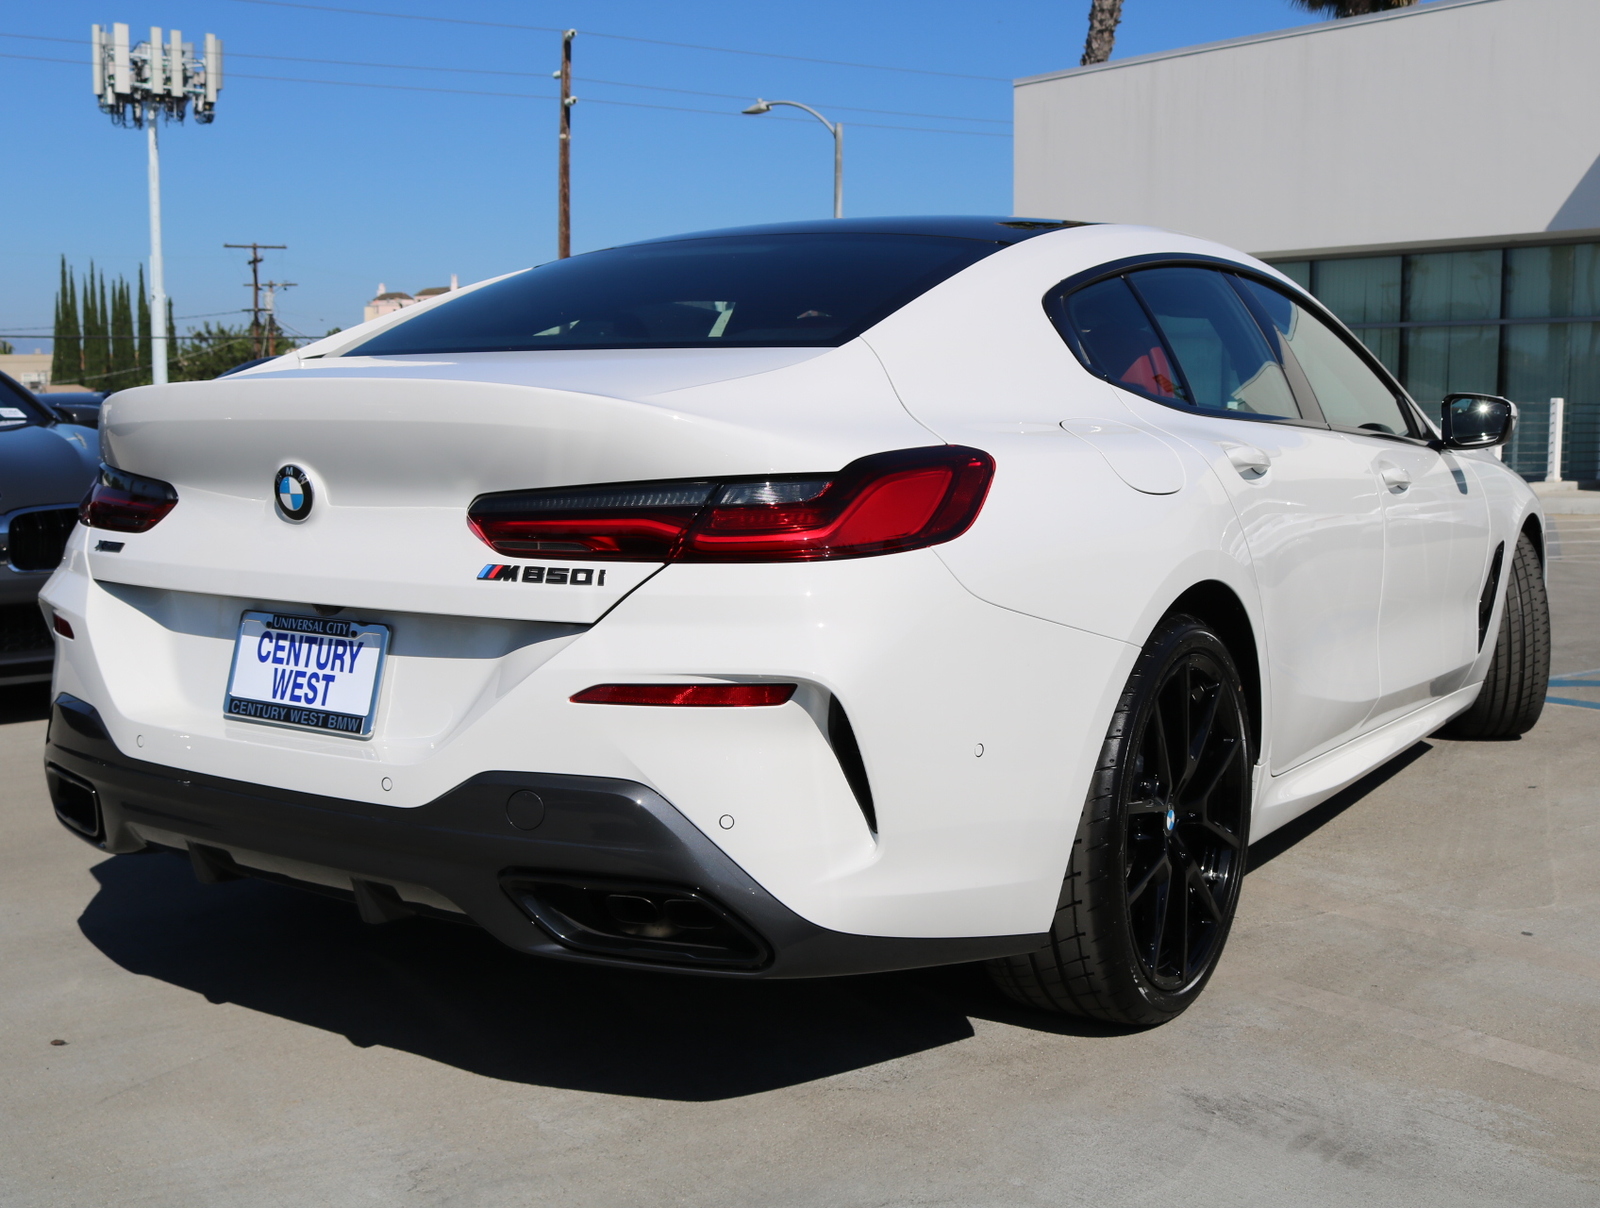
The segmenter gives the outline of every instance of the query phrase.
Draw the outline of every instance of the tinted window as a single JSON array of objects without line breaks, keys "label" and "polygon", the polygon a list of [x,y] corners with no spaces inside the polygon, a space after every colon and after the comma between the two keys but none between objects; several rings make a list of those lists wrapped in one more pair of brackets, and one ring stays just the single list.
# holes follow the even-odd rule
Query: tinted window
[{"label": "tinted window", "polygon": [[5,375],[0,374],[0,430],[48,423],[49,419],[31,392]]},{"label": "tinted window", "polygon": [[355,355],[629,347],[832,346],[842,344],[942,280],[1005,246],[997,242],[951,237],[869,233],[806,233],[681,240],[608,249],[550,263],[472,292],[390,328],[351,351]]},{"label": "tinted window", "polygon": [[1334,427],[1404,435],[1410,431],[1403,408],[1391,388],[1336,331],[1299,304],[1259,282],[1236,278],[1270,317],[1305,374],[1326,421]]},{"label": "tinted window", "polygon": [[1117,384],[1163,400],[1187,401],[1186,393],[1174,374],[1162,342],[1136,298],[1122,278],[1109,279],[1068,295],[1063,304],[1064,314],[1092,368]]},{"label": "tinted window", "polygon": [[1262,331],[1222,274],[1205,268],[1175,267],[1148,270],[1133,274],[1129,279],[1155,318],[1175,356],[1197,407],[1285,418],[1301,417],[1283,369]]}]

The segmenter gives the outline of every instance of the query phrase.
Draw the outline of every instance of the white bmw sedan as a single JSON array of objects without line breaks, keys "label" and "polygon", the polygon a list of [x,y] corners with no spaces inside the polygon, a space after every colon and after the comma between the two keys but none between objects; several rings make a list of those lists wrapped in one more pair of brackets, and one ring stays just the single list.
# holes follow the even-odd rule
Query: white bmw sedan
[{"label": "white bmw sedan", "polygon": [[1010,218],[829,221],[717,231],[606,249],[499,278],[378,320],[223,380],[127,390],[109,401],[102,424],[105,466],[44,600],[58,639],[46,768],[57,815],[108,853],[186,851],[202,881],[263,876],[346,895],[372,923],[421,914],[464,916],[520,951],[563,959],[738,977],[806,977],[982,960],[1020,1001],[1133,1025],[1164,1022],[1193,1002],[1219,960],[1239,898],[1249,846],[1441,726],[1466,736],[1512,736],[1536,722],[1549,666],[1541,512],[1527,485],[1495,458],[1516,410],[1493,396],[1451,396],[1439,428],[1323,306],[1269,267],[1229,248],[1152,229]]}]

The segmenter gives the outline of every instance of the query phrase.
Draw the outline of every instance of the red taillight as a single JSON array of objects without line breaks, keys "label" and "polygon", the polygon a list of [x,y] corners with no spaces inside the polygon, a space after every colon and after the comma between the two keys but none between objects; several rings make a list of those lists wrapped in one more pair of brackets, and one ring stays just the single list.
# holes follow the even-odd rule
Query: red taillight
[{"label": "red taillight", "polygon": [[716,707],[751,707],[781,705],[791,698],[798,685],[790,683],[749,683],[745,684],[608,684],[593,686],[572,696],[570,700],[576,703],[657,706]]},{"label": "red taillight", "polygon": [[176,490],[167,482],[128,473],[107,465],[102,465],[100,475],[79,509],[80,522],[93,527],[120,532],[142,533],[153,527],[172,510],[178,500]]},{"label": "red taillight", "polygon": [[509,556],[657,561],[779,561],[856,557],[924,547],[956,538],[970,526],[982,505],[993,474],[994,460],[980,450],[957,446],[938,446],[867,456],[833,474],[749,479],[619,484],[482,496],[469,509],[469,524],[496,551]]}]

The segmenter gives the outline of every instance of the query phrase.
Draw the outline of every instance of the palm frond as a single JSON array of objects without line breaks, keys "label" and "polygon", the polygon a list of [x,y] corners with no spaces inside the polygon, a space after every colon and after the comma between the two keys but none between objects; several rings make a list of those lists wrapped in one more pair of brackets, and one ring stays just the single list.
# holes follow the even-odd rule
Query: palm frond
[{"label": "palm frond", "polygon": [[1312,13],[1337,19],[1365,15],[1414,5],[1418,0],[1289,0],[1293,6]]}]

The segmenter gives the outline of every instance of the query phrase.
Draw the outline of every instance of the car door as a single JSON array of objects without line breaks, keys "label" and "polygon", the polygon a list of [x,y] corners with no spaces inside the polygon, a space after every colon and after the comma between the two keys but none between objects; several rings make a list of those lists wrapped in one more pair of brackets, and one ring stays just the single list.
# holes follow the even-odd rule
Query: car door
[{"label": "car door", "polygon": [[1241,279],[1241,283],[1271,318],[1314,393],[1323,416],[1365,459],[1378,483],[1385,514],[1385,569],[1378,638],[1381,696],[1368,725],[1375,726],[1461,686],[1476,659],[1479,645],[1478,603],[1491,552],[1489,509],[1479,482],[1452,453],[1432,447],[1428,433],[1399,391],[1346,337],[1307,308],[1262,283]]},{"label": "car door", "polygon": [[1379,696],[1377,637],[1383,570],[1383,511],[1366,453],[1326,426],[1292,381],[1276,350],[1226,275],[1210,268],[1185,265],[1149,268],[1102,280],[1066,294],[1055,306],[1058,323],[1090,366],[1125,391],[1124,400],[1141,418],[1188,443],[1206,457],[1232,500],[1241,524],[1260,595],[1270,691],[1268,764],[1274,773],[1285,771],[1358,733]]}]

